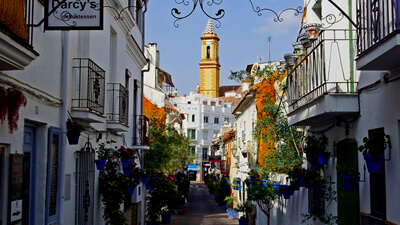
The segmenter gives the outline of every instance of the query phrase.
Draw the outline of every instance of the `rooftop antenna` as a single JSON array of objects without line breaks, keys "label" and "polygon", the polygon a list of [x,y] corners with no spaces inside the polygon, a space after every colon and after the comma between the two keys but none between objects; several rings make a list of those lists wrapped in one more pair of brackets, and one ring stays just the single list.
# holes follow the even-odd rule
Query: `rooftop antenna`
[{"label": "rooftop antenna", "polygon": [[271,51],[270,53],[271,47],[270,45],[271,41],[271,36],[268,37],[269,47],[269,62],[271,62]]}]

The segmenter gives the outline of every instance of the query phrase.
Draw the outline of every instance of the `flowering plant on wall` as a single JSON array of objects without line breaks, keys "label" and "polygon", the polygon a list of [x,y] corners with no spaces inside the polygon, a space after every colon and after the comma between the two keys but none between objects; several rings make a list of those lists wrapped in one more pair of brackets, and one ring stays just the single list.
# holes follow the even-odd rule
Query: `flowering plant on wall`
[{"label": "flowering plant on wall", "polygon": [[67,130],[67,136],[79,136],[84,129],[85,129],[84,126],[79,123],[75,121],[70,120],[72,119],[67,119],[67,124],[66,122]]},{"label": "flowering plant on wall", "polygon": [[383,134],[383,140],[382,138],[374,137],[369,138],[365,137],[363,138],[363,142],[364,144],[359,146],[358,149],[359,151],[363,153],[363,155],[371,155],[375,157],[379,156],[377,155],[382,155],[384,150],[388,147],[391,148],[391,143],[390,136],[386,134]]}]

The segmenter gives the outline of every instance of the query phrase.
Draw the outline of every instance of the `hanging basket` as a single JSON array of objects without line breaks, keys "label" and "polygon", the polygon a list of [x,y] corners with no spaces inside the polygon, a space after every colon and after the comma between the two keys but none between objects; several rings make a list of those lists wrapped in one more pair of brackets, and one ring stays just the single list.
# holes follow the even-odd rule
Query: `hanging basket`
[{"label": "hanging basket", "polygon": [[321,165],[327,165],[329,160],[330,152],[319,152],[317,153],[318,159],[318,164]]},{"label": "hanging basket", "polygon": [[69,145],[77,145],[79,142],[80,133],[79,135],[75,134],[67,134]]},{"label": "hanging basket", "polygon": [[358,181],[355,176],[351,175],[344,174],[341,176],[342,178],[344,190],[351,191],[355,191],[357,186]]},{"label": "hanging basket", "polygon": [[384,156],[380,154],[378,158],[374,157],[371,155],[364,155],[364,158],[367,165],[368,171],[370,173],[381,173],[383,172],[384,162]]},{"label": "hanging basket", "polygon": [[96,161],[95,159],[96,169],[99,170],[104,170],[106,162],[106,160],[104,159],[97,159]]}]

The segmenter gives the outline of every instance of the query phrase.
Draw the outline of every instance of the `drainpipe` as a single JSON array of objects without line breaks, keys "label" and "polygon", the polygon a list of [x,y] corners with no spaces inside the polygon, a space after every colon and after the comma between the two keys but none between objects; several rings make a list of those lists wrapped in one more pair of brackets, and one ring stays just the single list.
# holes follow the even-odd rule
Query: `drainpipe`
[{"label": "drainpipe", "polygon": [[[141,99],[140,104],[140,111],[142,116],[143,114],[143,99],[144,77],[144,73],[149,71],[150,69],[150,60],[146,58],[147,63],[147,67],[146,69],[142,68],[141,75],[141,86],[140,95]],[[142,183],[142,196],[141,203],[142,201],[141,208],[141,224],[145,224],[146,210],[146,195],[147,191]],[[145,25],[144,27],[145,21],[145,14],[147,11],[147,1],[145,1],[145,9],[143,12],[143,17],[142,24],[143,22],[142,33],[142,51],[144,51],[145,41]],[[143,169],[144,167],[144,149],[142,149],[141,165]]]},{"label": "drainpipe", "polygon": [[65,195],[64,197],[65,169],[65,164],[66,138],[66,127],[68,104],[68,92],[69,88],[68,73],[69,41],[68,39],[69,35],[69,31],[62,31],[62,53],[61,76],[61,95],[62,103],[60,115],[60,125],[62,133],[62,143],[61,148],[59,154],[59,169],[59,187],[60,197],[59,202],[60,200],[59,209],[59,225],[64,225],[64,201]]},{"label": "drainpipe", "polygon": [[[143,95],[144,81],[144,73],[149,71],[150,69],[150,60],[146,58],[147,63],[147,67],[146,69],[142,68],[141,75],[141,86],[140,95],[141,99],[140,104],[140,110],[142,116],[143,114],[143,101],[144,93]],[[141,224],[145,224],[146,208],[146,194],[147,192],[143,184],[142,185],[142,197],[141,202],[142,200],[141,209]],[[141,160],[141,164],[142,170],[144,167],[144,150],[146,149],[140,149],[142,150]]]}]

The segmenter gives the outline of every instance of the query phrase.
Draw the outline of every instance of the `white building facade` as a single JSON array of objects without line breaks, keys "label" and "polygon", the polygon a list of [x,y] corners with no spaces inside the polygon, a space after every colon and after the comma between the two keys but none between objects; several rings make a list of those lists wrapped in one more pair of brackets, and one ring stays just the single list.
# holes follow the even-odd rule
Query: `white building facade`
[{"label": "white building facade", "polygon": [[197,166],[196,173],[193,173],[192,178],[193,179],[198,181],[203,180],[204,175],[211,166],[209,162],[210,150],[212,140],[220,135],[220,128],[223,126],[233,126],[234,122],[234,118],[231,112],[231,105],[223,100],[219,98],[215,98],[205,97],[201,94],[196,94],[192,92],[189,96],[180,96],[173,99],[179,109],[180,112],[185,115],[185,119],[182,124],[183,130],[187,137],[194,141],[192,146],[191,144],[190,155],[195,158],[194,162]]},{"label": "white building facade", "polygon": [[[140,132],[137,127],[139,121],[137,116],[142,114],[142,70],[146,68],[147,63],[144,53],[144,18],[147,1],[118,1],[104,0],[104,11],[103,28],[99,30],[55,31],[43,31],[43,27],[28,28],[28,41],[22,41],[12,32],[1,31],[1,41],[15,48],[1,49],[0,54],[9,56],[1,60],[0,79],[0,87],[13,95],[7,95],[8,99],[1,98],[10,105],[14,101],[11,96],[26,100],[17,111],[10,111],[13,107],[8,107],[8,113],[16,116],[11,130],[5,121],[0,124],[1,185],[0,210],[0,223],[5,224],[15,223],[32,224],[104,224],[101,199],[99,194],[98,181],[99,172],[94,169],[95,149],[103,142],[112,141],[114,145],[143,149],[142,143],[137,142]],[[66,122],[68,118],[86,126],[85,131],[81,135],[77,145],[70,145],[66,136]],[[43,19],[44,6],[42,1],[31,0],[25,7],[32,17],[27,21],[30,25]],[[124,211],[144,212],[144,208],[140,209],[143,198],[135,192],[127,208],[121,207]],[[24,6],[9,9],[17,16],[24,14]],[[131,224],[144,223],[144,214]],[[2,27],[7,27],[7,21],[3,18]],[[0,3],[7,6],[7,0]],[[116,13],[125,8],[120,14]]]}]

